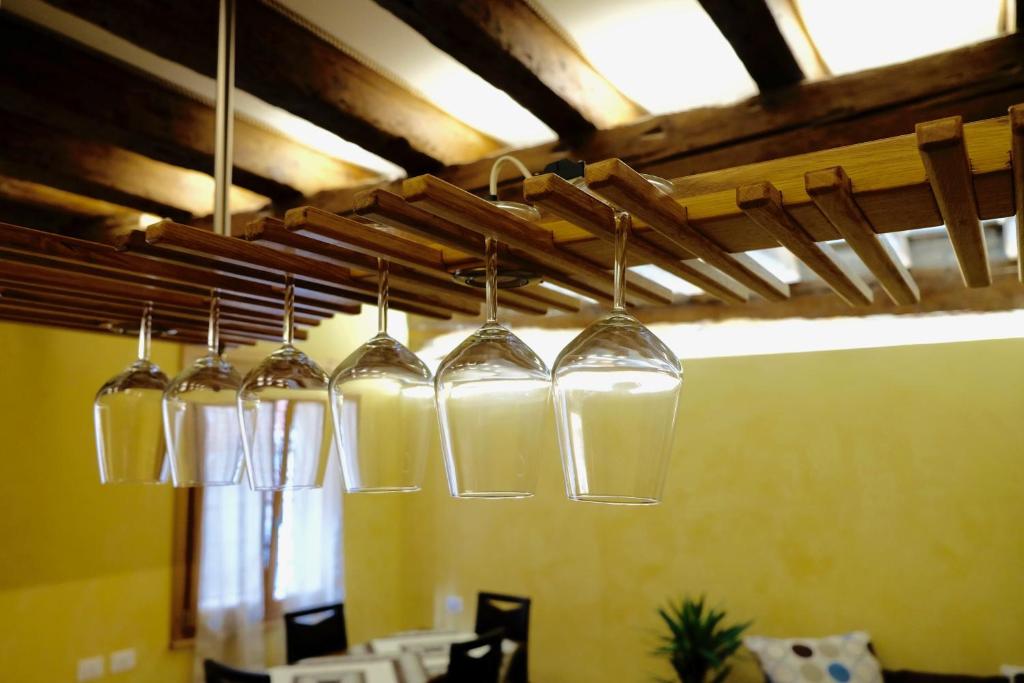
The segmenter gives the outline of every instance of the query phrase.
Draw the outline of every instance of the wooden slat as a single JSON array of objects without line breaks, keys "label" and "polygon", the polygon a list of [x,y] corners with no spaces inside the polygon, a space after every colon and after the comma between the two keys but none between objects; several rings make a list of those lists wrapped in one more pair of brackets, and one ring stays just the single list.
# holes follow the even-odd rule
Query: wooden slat
[{"label": "wooden slat", "polygon": [[[43,302],[28,302],[20,300],[9,300],[6,295],[0,298],[0,310],[18,315],[37,316],[44,319],[50,316],[57,316],[68,319],[87,320],[100,320],[110,322],[121,322],[134,321],[138,314],[138,310],[129,313],[117,310],[110,310],[102,306],[75,307]],[[174,329],[181,335],[203,341],[207,329],[204,323],[165,315],[154,309],[153,318],[154,323],[164,329]],[[227,323],[221,325],[221,334],[227,338],[278,341],[282,338],[279,331],[243,324]],[[306,339],[306,332],[297,330],[295,334],[297,339]]]},{"label": "wooden slat", "polygon": [[[100,55],[36,26],[4,14],[0,19],[0,88],[4,93],[0,108],[97,142],[119,147],[165,163],[206,173],[213,168],[215,116],[214,108],[133,68]],[[371,182],[375,173],[320,153],[241,117],[234,121],[233,183],[276,200],[288,200],[322,191]]]},{"label": "wooden slat", "polygon": [[[402,188],[406,199],[450,220],[461,223],[466,228],[475,229],[525,253],[539,264],[551,269],[564,280],[568,277],[585,285],[581,293],[607,300],[611,294],[607,271],[593,262],[557,247],[548,231],[540,228],[505,211],[484,200],[432,176],[421,176],[406,180]],[[669,303],[662,296],[634,286],[628,298],[634,301],[638,299],[655,303]]]},{"label": "wooden slat", "polygon": [[[109,316],[119,316],[125,319],[131,319],[139,314],[139,305],[129,303],[50,292],[28,288],[11,287],[0,285],[0,301],[50,310],[68,312],[99,312]],[[277,340],[281,338],[281,323],[260,322],[239,320],[231,316],[220,317],[220,329],[230,331],[238,331],[242,333],[255,333],[266,339]],[[207,319],[200,311],[182,313],[176,310],[161,307],[154,311],[154,319],[182,329],[194,329],[201,332],[207,328]],[[307,330],[297,328],[294,333],[299,340],[307,339]]]},{"label": "wooden slat", "polygon": [[[308,207],[300,207],[286,213],[283,230],[268,229],[268,238],[280,244],[295,245],[305,240],[316,253],[329,256],[342,263],[370,262],[369,270],[375,271],[377,257],[390,262],[390,280],[410,292],[428,292],[449,299],[457,299],[472,305],[474,311],[470,315],[478,315],[483,298],[483,292],[454,283],[440,251],[427,245],[384,231],[381,226],[373,226]],[[511,290],[501,292],[501,304],[522,312],[540,314],[546,313],[547,306]],[[270,221],[260,221],[257,225],[267,225]],[[317,236],[313,240],[304,235]]]},{"label": "wooden slat", "polygon": [[945,225],[966,285],[970,287],[983,287],[992,283],[983,228],[980,221],[970,160],[964,143],[963,126],[960,116],[917,124],[916,130],[917,142],[931,189]]},{"label": "wooden slat", "polygon": [[763,92],[798,83],[804,78],[804,74],[782,34],[765,0],[700,0],[701,5],[711,18],[729,43],[758,87]]},{"label": "wooden slat", "polygon": [[[6,295],[30,300],[47,301],[60,304],[86,306],[97,303],[112,309],[118,309],[134,311],[138,309],[138,303],[122,299],[101,296],[94,293],[63,292],[57,289],[25,285],[10,281],[0,280],[0,289]],[[253,325],[265,330],[280,329],[282,315],[267,316],[249,311],[245,312],[223,307],[219,315],[222,322],[234,325]],[[205,323],[208,315],[207,310],[195,310],[161,304],[161,312],[166,315],[182,319],[198,321]],[[301,316],[295,316],[296,325],[306,327],[318,325],[320,320],[313,318],[300,321]],[[296,333],[300,331],[297,326]]]},{"label": "wooden slat", "polygon": [[[319,29],[290,20],[282,6],[269,2],[244,2],[237,9],[235,86],[301,117],[399,165],[412,174],[434,169],[443,164],[471,161],[498,150],[500,143],[463,123],[339,47]],[[114,5],[83,0],[55,0],[52,4],[94,23],[150,51],[211,77],[215,75],[216,55],[217,4],[202,0],[180,0],[171,6],[159,0],[125,0]]]},{"label": "wooden slat", "polygon": [[284,219],[286,229],[362,253],[372,254],[376,257],[384,258],[393,263],[429,271],[445,270],[445,263],[442,253],[437,249],[372,228],[345,217],[311,207],[300,207],[286,212]]},{"label": "wooden slat", "polygon": [[861,279],[842,264],[827,245],[816,243],[783,207],[781,194],[772,184],[765,182],[738,187],[736,191],[736,204],[743,212],[824,280],[838,295],[851,305],[871,303],[873,296],[871,290]]},{"label": "wooden slat", "polygon": [[784,300],[788,295],[788,285],[763,272],[756,272],[745,263],[726,253],[721,247],[690,224],[686,209],[621,161],[612,159],[587,166],[585,173],[588,185],[614,203],[642,219],[656,232],[768,300]]},{"label": "wooden slat", "polygon": [[[1024,289],[1017,278],[1013,264],[994,268],[992,287],[969,289],[964,288],[959,273],[955,269],[929,270],[914,269],[913,274],[920,287],[922,295],[918,303],[910,305],[894,304],[877,283],[871,283],[875,296],[872,304],[852,309],[823,282],[817,279],[795,283],[791,298],[783,302],[769,302],[759,299],[742,306],[724,306],[713,300],[693,301],[684,306],[646,307],[636,309],[634,315],[644,323],[702,323],[730,320],[761,320],[847,318],[851,316],[896,315],[916,316],[942,312],[969,312],[1010,311],[1024,309]],[[525,325],[543,328],[580,329],[602,316],[605,311],[599,306],[588,306],[575,315],[530,319],[524,316],[509,316],[506,322],[514,328]],[[420,338],[428,338],[434,334],[448,331],[452,327],[442,324],[420,332]]]},{"label": "wooden slat", "polygon": [[[285,252],[339,266],[360,269],[366,272],[362,275],[353,274],[353,279],[361,282],[376,293],[376,281],[377,259],[372,257],[289,231],[280,220],[264,218],[251,223],[246,230],[245,239],[261,243]],[[449,280],[441,281],[420,275],[400,266],[393,266],[389,274],[390,288],[390,298],[396,309],[417,312],[425,310],[447,313],[451,312],[473,316],[480,315],[481,297]],[[418,310],[407,310],[409,306],[415,306]]]},{"label": "wooden slat", "polygon": [[[275,303],[281,299],[283,288],[272,286],[265,277],[260,281],[252,281],[189,265],[146,258],[133,253],[120,251],[111,246],[42,232],[0,223],[0,251],[22,254],[42,256],[64,262],[84,264],[146,279],[156,286],[174,283],[243,294]],[[338,296],[324,295],[307,303],[327,307],[338,306],[340,311],[350,311],[354,302]]]},{"label": "wooden slat", "polygon": [[[278,286],[283,297],[284,278],[276,273],[269,273],[265,270],[248,266],[238,262],[222,260],[198,254],[175,250],[147,243],[144,230],[132,230],[116,237],[111,244],[116,249],[144,255],[150,260],[158,260],[174,263],[187,264],[239,278],[259,282],[270,282]],[[292,278],[295,286],[297,322],[303,311],[322,317],[330,317],[333,313],[324,313],[318,305],[320,299],[326,295],[335,298],[348,299],[350,303],[367,302],[354,296],[351,292],[344,292],[339,298],[339,292],[335,287],[300,278]]]},{"label": "wooden slat", "polygon": [[[0,139],[4,152],[0,157],[0,173],[162,216],[170,216],[185,219],[192,215],[204,215],[212,212],[213,178],[208,175],[170,165],[121,148],[86,138],[76,133],[62,132],[43,125],[31,118],[0,112]],[[267,198],[236,186],[231,193],[231,208],[238,211],[255,210],[268,204]]]},{"label": "wooden slat", "polygon": [[[121,336],[137,334],[137,330],[114,328],[107,327],[111,321],[100,319],[85,320],[52,314],[24,314],[17,312],[11,312],[0,309],[0,321],[46,327],[50,328],[54,327],[76,331],[97,332]],[[152,336],[155,340],[176,342],[190,344],[205,344],[205,336],[191,331],[179,333],[175,330],[153,329]],[[242,337],[230,334],[222,334],[221,339],[227,345],[253,345],[256,340],[249,337]]]},{"label": "wooden slat", "polygon": [[556,132],[562,140],[579,141],[596,128],[607,128],[635,120],[646,112],[621,93],[580,55],[576,48],[538,14],[530,3],[523,0],[456,0],[452,2],[433,2],[429,0],[375,0],[381,5],[491,84],[508,94]]},{"label": "wooden slat", "polygon": [[[1009,113],[1011,132],[1011,156],[1013,171],[1014,201],[1016,212],[1016,217],[1018,248],[1018,277],[1024,283],[1024,105],[1017,105],[1010,108]],[[1018,14],[1018,22],[1024,21]]]},{"label": "wooden slat", "polygon": [[[582,227],[592,234],[608,243],[614,244],[615,234],[615,210],[607,204],[590,195],[553,173],[528,178],[524,184],[524,196],[529,202],[537,204],[562,217]],[[666,256],[641,239],[634,238],[628,245],[629,252],[703,289],[710,294],[725,301],[740,303],[746,300],[746,290],[729,278],[713,276],[717,271],[702,271],[689,264]]]},{"label": "wooden slat", "polygon": [[836,228],[856,254],[878,280],[885,292],[895,303],[909,305],[921,300],[918,286],[889,244],[878,236],[854,199],[851,181],[840,166],[808,172],[805,181],[807,192],[815,204]]}]

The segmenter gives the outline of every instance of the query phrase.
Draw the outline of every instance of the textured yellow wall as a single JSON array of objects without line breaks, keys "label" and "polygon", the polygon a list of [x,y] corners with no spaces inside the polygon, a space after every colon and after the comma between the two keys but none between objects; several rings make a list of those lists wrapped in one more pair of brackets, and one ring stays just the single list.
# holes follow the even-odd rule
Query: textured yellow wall
[{"label": "textured yellow wall", "polygon": [[[186,681],[191,665],[191,653],[169,651],[172,494],[168,487],[103,487],[99,484],[93,438],[91,404],[98,387],[134,359],[135,341],[106,336],[0,324],[0,504],[0,680],[30,683],[56,683],[75,680],[77,660],[133,646],[137,652],[138,668],[115,678],[123,682]],[[157,343],[153,348],[153,360],[171,375],[179,368],[177,346]]]},{"label": "textured yellow wall", "polygon": [[[555,447],[545,455],[540,493],[530,502],[455,501],[447,497],[438,460],[434,459],[412,540],[422,591],[433,595],[438,623],[471,625],[475,592],[482,589],[533,596],[531,673],[538,682],[642,681],[667,672],[650,655],[658,625],[654,609],[668,598],[705,592],[737,620],[756,619],[752,632],[769,635],[820,635],[857,629],[870,631],[885,666],[995,674],[1001,663],[1024,662],[1024,456],[1024,343],[1014,340],[775,356],[701,360],[687,363],[678,442],[663,505],[649,509],[608,508],[565,501]],[[462,595],[467,608],[460,621],[445,620],[441,606],[446,594]],[[733,675],[738,680],[755,680],[748,665]]]},{"label": "textured yellow wall", "polygon": [[[1024,420],[1024,341],[1000,341],[687,362],[679,442],[664,505],[653,509],[613,509],[565,502],[555,449],[545,455],[540,494],[526,502],[453,501],[447,497],[438,453],[431,458],[427,491],[412,497],[349,497],[345,502],[347,605],[352,641],[431,623],[470,624],[476,590],[487,589],[532,595],[534,602],[532,669],[537,681],[642,681],[665,671],[649,656],[658,626],[653,609],[669,597],[705,592],[738,619],[757,619],[756,632],[777,635],[815,635],[857,628],[870,630],[886,666],[991,674],[1003,662],[1024,661],[1024,537],[1019,528],[1024,515]],[[6,681],[71,681],[78,658],[136,646],[139,669],[113,681],[187,681],[192,654],[168,652],[171,497],[164,489],[101,488],[96,481],[89,404],[98,385],[132,358],[132,341],[0,324],[0,435],[0,661]],[[373,332],[371,311],[357,320],[339,320],[315,332],[306,348],[328,368]],[[441,606],[447,594],[463,595],[467,609],[459,620],[444,616]],[[156,360],[171,372],[178,362],[175,347],[156,345]],[[737,680],[754,676],[744,667]]]}]

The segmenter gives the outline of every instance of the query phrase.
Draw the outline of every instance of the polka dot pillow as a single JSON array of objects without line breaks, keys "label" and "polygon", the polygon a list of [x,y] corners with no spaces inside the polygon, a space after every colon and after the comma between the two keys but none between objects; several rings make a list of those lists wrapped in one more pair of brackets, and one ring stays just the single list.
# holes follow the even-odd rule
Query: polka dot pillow
[{"label": "polka dot pillow", "polygon": [[755,654],[769,683],[883,683],[880,664],[872,653],[869,634],[862,632],[854,632],[847,634],[814,639],[803,638],[779,639],[751,636],[744,639],[745,646]]}]

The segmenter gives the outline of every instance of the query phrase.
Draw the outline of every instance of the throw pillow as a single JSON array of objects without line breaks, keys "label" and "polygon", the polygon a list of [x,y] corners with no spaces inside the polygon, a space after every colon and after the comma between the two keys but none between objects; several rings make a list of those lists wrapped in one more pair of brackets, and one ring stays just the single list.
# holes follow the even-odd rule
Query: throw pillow
[{"label": "throw pillow", "polygon": [[1003,665],[1001,668],[1001,673],[1009,679],[1010,683],[1024,683],[1024,666]]},{"label": "throw pillow", "polygon": [[854,632],[846,634],[814,639],[810,638],[781,639],[751,636],[744,639],[745,646],[754,653],[769,683],[882,683],[883,679],[880,665],[871,648],[869,634],[862,632]]}]

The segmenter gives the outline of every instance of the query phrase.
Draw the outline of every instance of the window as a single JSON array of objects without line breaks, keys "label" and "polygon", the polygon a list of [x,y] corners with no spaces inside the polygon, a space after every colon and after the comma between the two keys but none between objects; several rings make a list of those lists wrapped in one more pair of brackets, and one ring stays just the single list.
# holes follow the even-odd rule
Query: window
[{"label": "window", "polygon": [[[235,486],[175,490],[172,610],[172,647],[191,644],[202,624],[213,625],[218,630],[231,621],[231,613],[243,610],[248,619],[276,620],[287,610],[341,600],[343,594],[342,494],[338,459],[332,452],[322,489],[279,492],[253,492],[245,481]],[[232,361],[241,372],[252,363],[233,355]]]}]

